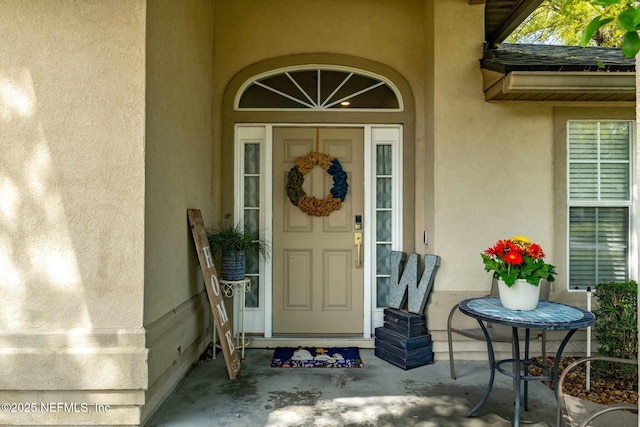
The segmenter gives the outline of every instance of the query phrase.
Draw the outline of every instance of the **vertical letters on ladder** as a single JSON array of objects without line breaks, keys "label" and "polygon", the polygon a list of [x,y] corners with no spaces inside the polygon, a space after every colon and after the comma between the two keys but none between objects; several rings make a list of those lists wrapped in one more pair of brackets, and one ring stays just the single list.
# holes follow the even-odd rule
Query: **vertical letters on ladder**
[{"label": "vertical letters on ladder", "polygon": [[220,286],[212,256],[203,221],[200,211],[193,209],[188,209],[187,212],[198,257],[203,276],[208,297],[215,322],[215,327],[218,333],[221,338],[220,343],[224,356],[230,380],[235,379],[239,372],[240,368],[240,361],[234,343],[233,334],[229,320],[220,290]]}]

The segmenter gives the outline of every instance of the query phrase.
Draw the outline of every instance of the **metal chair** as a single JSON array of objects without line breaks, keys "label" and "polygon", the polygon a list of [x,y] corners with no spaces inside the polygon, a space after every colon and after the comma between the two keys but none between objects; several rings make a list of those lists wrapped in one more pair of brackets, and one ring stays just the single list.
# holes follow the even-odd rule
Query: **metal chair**
[{"label": "metal chair", "polygon": [[[458,304],[455,304],[449,314],[447,324],[447,332],[449,353],[450,369],[450,375],[452,379],[456,379],[455,370],[455,365],[453,351],[453,334],[455,333],[471,339],[485,341],[484,333],[480,327],[468,329],[461,329],[453,326],[454,316],[458,311]],[[488,323],[485,325],[491,337],[492,343],[500,342],[512,344],[512,354],[515,350],[511,330],[498,331],[492,324]],[[540,300],[549,300],[550,286],[548,281],[543,280],[540,284]],[[541,330],[540,334],[532,334],[529,340],[541,337],[542,343],[542,357],[546,362],[546,330]],[[497,278],[492,280],[490,296],[498,296]]]},{"label": "metal chair", "polygon": [[[636,404],[624,403],[620,403],[605,405],[584,400],[564,393],[563,386],[565,379],[571,370],[579,365],[590,361],[594,361],[598,360],[610,363],[617,363],[628,364],[638,366],[638,360],[625,359],[602,356],[592,356],[580,359],[567,366],[559,378],[557,390],[558,398],[557,421],[557,426],[577,426],[581,427],[590,426],[614,426],[618,427],[629,426],[638,426],[638,407]],[[614,411],[625,411],[623,412],[618,412],[612,416],[598,419],[597,418]]]}]

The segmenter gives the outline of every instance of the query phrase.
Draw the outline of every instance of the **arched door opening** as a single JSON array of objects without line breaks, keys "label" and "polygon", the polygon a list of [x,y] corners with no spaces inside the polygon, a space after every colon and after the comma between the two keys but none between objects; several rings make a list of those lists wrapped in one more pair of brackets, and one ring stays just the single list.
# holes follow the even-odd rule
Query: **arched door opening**
[{"label": "arched door opening", "polygon": [[[269,338],[290,338],[297,343],[318,337],[370,340],[374,328],[382,324],[382,308],[386,306],[390,273],[387,254],[392,250],[401,250],[406,242],[406,227],[413,225],[411,197],[402,182],[413,177],[413,166],[404,162],[408,151],[413,152],[413,141],[406,141],[407,135],[413,135],[413,104],[408,85],[397,73],[382,74],[374,67],[366,69],[347,65],[343,57],[333,55],[331,62],[322,63],[317,55],[313,62],[286,65],[274,60],[252,66],[237,75],[229,85],[225,99],[223,138],[232,137],[233,147],[223,144],[223,162],[234,177],[233,188],[226,189],[225,194],[233,193],[233,199],[225,197],[225,212],[231,212],[244,227],[258,231],[272,242],[273,252],[271,258],[250,260],[247,268],[253,284],[245,306],[245,331]],[[311,152],[318,152],[337,158],[348,176],[349,190],[342,206],[327,216],[308,215],[292,204],[286,194],[287,173],[299,159]],[[316,167],[304,176],[303,191],[322,200],[332,188],[331,175]],[[355,244],[358,233],[363,240],[360,248]],[[236,303],[234,314],[240,310]],[[407,98],[411,107],[407,112]]]}]

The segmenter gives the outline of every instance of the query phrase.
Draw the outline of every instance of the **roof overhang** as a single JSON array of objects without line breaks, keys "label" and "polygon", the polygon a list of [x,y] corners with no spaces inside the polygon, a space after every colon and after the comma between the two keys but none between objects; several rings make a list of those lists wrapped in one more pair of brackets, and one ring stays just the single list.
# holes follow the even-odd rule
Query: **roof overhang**
[{"label": "roof overhang", "polygon": [[635,72],[614,73],[602,72],[568,72],[514,71],[504,74],[489,70],[483,69],[483,87],[486,101],[630,101],[635,102],[636,95]]},{"label": "roof overhang", "polygon": [[488,48],[494,48],[502,42],[512,32],[541,4],[543,0],[486,0],[482,1],[474,0],[470,0],[470,4],[474,4],[485,3],[485,42]]},{"label": "roof overhang", "polygon": [[485,48],[481,62],[485,100],[490,101],[620,101],[636,102],[635,71],[635,59],[624,58],[620,49],[590,47],[586,48],[563,46],[523,45],[502,43],[506,37],[540,5],[543,0],[469,0],[470,4],[485,4]]}]

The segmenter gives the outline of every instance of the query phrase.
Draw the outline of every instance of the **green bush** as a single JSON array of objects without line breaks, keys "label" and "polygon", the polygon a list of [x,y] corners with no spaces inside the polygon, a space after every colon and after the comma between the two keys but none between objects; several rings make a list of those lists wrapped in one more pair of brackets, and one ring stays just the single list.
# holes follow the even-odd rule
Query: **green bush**
[{"label": "green bush", "polygon": [[[637,360],[638,350],[638,335],[637,284],[634,280],[626,282],[605,282],[596,286],[595,295],[595,308],[593,312],[596,317],[594,327],[595,337],[599,344],[598,353],[604,356]],[[624,380],[631,380],[637,382],[637,370],[634,366],[628,365],[613,366],[599,363],[594,366],[595,373]]]}]

